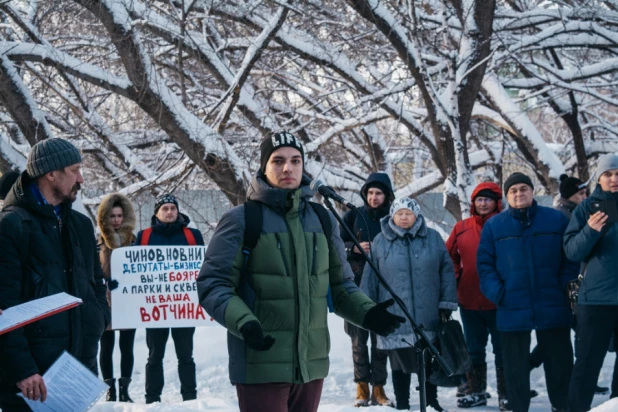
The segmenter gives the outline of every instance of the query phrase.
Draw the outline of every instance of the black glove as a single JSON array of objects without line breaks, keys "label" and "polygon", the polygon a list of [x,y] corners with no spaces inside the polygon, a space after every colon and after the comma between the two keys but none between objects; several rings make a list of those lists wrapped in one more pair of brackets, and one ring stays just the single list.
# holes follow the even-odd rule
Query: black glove
[{"label": "black glove", "polygon": [[113,279],[109,279],[107,283],[108,287],[109,290],[111,291],[117,288],[118,288],[119,284],[117,280]]},{"label": "black glove", "polygon": [[452,311],[453,310],[447,309],[439,309],[439,313],[441,321],[444,323],[451,319]]},{"label": "black glove", "polygon": [[240,332],[242,335],[246,345],[250,348],[257,351],[265,351],[269,349],[273,346],[275,340],[271,335],[264,336],[262,328],[258,321],[249,321],[241,328]]},{"label": "black glove", "polygon": [[363,321],[362,327],[375,333],[381,336],[387,336],[395,331],[401,324],[405,322],[405,318],[393,314],[387,311],[387,308],[393,305],[395,300],[390,299],[381,303],[380,303],[373,307],[367,312]]}]

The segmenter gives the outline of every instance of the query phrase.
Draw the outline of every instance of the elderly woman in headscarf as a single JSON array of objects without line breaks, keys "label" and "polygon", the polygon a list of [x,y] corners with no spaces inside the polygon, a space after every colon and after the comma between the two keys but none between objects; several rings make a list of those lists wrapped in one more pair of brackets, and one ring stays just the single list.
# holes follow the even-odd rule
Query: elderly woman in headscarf
[{"label": "elderly woman in headscarf", "polygon": [[[113,250],[122,247],[131,246],[135,239],[134,231],[136,224],[136,216],[132,205],[129,199],[120,193],[112,193],[105,197],[100,204],[97,214],[97,223],[101,232],[98,241],[100,263],[106,280],[111,290],[114,284],[111,272],[111,255]],[[128,393],[128,387],[131,379],[134,362],[133,348],[136,329],[125,329],[119,331],[119,343],[121,355],[121,376],[119,380],[119,393],[117,398],[113,368],[113,353],[115,341],[115,330],[106,330],[101,339],[101,347],[99,359],[103,379],[110,387],[105,400],[110,401],[133,402]],[[111,307],[111,298],[108,290],[108,301]]]},{"label": "elderly woman in headscarf", "polygon": [[[403,301],[416,322],[425,326],[425,332],[432,341],[437,335],[441,315],[447,319],[457,306],[456,282],[452,263],[443,240],[435,230],[428,228],[417,201],[409,198],[401,198],[394,201],[390,209],[390,214],[381,219],[381,233],[376,236],[371,247],[371,258],[386,281]],[[388,351],[391,364],[393,385],[397,409],[402,410],[410,409],[409,399],[410,395],[411,374],[419,372],[416,363],[416,352],[412,346],[418,339],[414,332],[410,323],[406,322],[392,334],[386,337],[378,336],[377,347]],[[362,279],[361,290],[373,300],[380,302],[391,298],[391,294],[380,284],[376,275],[370,266],[366,264]],[[444,410],[438,402],[436,385],[426,382],[427,405],[438,411]],[[400,316],[404,316],[403,311],[397,306],[392,306],[389,311]]]}]

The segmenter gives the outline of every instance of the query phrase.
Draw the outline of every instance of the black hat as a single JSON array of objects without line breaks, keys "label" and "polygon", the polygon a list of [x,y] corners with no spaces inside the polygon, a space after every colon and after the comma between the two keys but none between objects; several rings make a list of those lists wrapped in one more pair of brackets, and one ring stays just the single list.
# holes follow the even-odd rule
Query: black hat
[{"label": "black hat", "polygon": [[174,195],[170,194],[163,194],[156,198],[155,205],[154,214],[156,215],[161,206],[168,203],[174,204],[179,210],[179,207],[177,199]]},{"label": "black hat", "polygon": [[483,189],[477,193],[473,200],[477,198],[478,197],[482,197],[491,199],[495,201],[499,201],[499,197],[493,190],[489,189]]},{"label": "black hat", "polygon": [[583,182],[579,179],[574,177],[570,177],[563,173],[560,177],[560,181],[559,190],[561,197],[565,199],[568,199],[572,196],[581,190],[587,187],[587,184]]},{"label": "black hat", "polygon": [[264,173],[269,159],[274,151],[282,147],[291,147],[296,149],[300,152],[304,166],[304,150],[300,140],[290,133],[288,132],[280,132],[274,134],[271,136],[266,138],[261,142],[260,146],[261,158],[260,156],[261,171]]},{"label": "black hat", "polygon": [[533,189],[535,189],[531,180],[528,176],[524,174],[519,172],[515,172],[509,176],[506,180],[504,184],[504,194],[508,193],[510,187],[516,184],[525,184],[529,186]]},{"label": "black hat", "polygon": [[10,171],[3,174],[0,178],[0,200],[4,200],[10,191],[13,185],[16,181],[20,175],[17,171]]}]

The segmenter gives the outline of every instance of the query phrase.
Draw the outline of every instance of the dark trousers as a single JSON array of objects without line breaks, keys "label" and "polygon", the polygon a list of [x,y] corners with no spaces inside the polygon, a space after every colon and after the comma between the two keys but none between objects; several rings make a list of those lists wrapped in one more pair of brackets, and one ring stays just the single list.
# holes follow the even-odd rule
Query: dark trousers
[{"label": "dark trousers", "polygon": [[[573,350],[570,339],[570,328],[555,328],[536,331],[537,340],[544,362],[544,368],[548,393],[551,405],[557,409],[567,409],[567,397],[573,362]],[[529,360],[531,337],[531,331],[521,332],[503,332],[503,363],[509,404],[514,412],[528,412],[530,403],[530,373]]]},{"label": "dark trousers", "polygon": [[[416,372],[420,379],[418,365],[417,354],[414,348],[403,348],[388,351],[391,363],[393,388],[395,393],[396,409],[401,410],[406,410],[410,409],[410,396],[411,374]],[[427,405],[437,401],[437,386],[428,381],[425,384]],[[426,376],[429,377],[431,370],[430,356],[426,356],[425,363],[425,368]]]},{"label": "dark trousers", "polygon": [[576,350],[577,356],[572,375],[568,400],[569,410],[573,412],[588,411],[591,405],[597,381],[612,334],[618,333],[618,306],[578,305],[577,319]]},{"label": "dark trousers", "polygon": [[16,394],[22,392],[14,385],[9,385],[5,383],[0,383],[0,410],[3,412],[27,412],[31,411],[30,407],[28,406],[22,398],[17,396]]},{"label": "dark trousers", "polygon": [[494,354],[496,367],[502,368],[502,337],[497,328],[496,316],[497,310],[471,310],[460,308],[460,313],[467,347],[473,364],[477,365],[486,363],[486,348],[488,341],[490,335]]},{"label": "dark trousers", "polygon": [[[136,330],[134,329],[119,330],[119,344],[121,356],[121,373],[120,377],[131,378],[134,365],[134,358],[133,349]],[[103,379],[114,379],[113,364],[113,353],[115,342],[115,330],[104,331],[101,339],[99,361]]]},{"label": "dark trousers", "polygon": [[[146,402],[153,402],[160,401],[160,396],[162,392],[164,383],[163,366],[163,360],[167,342],[170,332],[170,328],[158,328],[156,329],[146,329],[146,340],[149,351],[149,355],[146,367]],[[189,328],[171,328],[171,332],[178,361],[178,373],[181,385],[181,394],[184,400],[196,399],[196,369],[192,354],[193,352],[193,337],[195,329],[193,326]]]},{"label": "dark trousers", "polygon": [[323,384],[323,379],[319,379],[303,384],[277,383],[253,384],[236,384],[236,389],[238,398],[239,406],[241,412],[313,412],[317,411],[321,396]]},{"label": "dark trousers", "polygon": [[[387,380],[387,367],[388,352],[377,349],[376,342],[376,334],[349,323],[346,321],[344,324],[345,331],[350,336],[352,343],[354,370],[354,382],[366,382],[375,385],[384,385]],[[369,349],[367,343],[371,338],[371,356],[370,358]]]}]

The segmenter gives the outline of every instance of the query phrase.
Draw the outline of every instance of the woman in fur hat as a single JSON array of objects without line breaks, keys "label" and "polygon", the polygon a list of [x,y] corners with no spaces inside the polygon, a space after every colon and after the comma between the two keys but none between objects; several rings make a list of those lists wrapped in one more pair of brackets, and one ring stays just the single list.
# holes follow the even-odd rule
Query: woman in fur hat
[{"label": "woman in fur hat", "polygon": [[[98,240],[99,256],[103,272],[109,287],[113,289],[110,264],[113,249],[132,245],[135,240],[134,231],[136,224],[136,216],[132,205],[128,198],[118,193],[112,193],[104,198],[99,207],[97,215],[97,222],[101,232]],[[121,354],[121,376],[119,380],[118,401],[123,402],[133,402],[128,393],[128,387],[131,379],[134,362],[133,350],[135,334],[135,329],[125,329],[119,331],[120,336],[119,343]],[[115,330],[106,330],[101,338],[100,365],[103,378],[110,388],[106,396],[106,401],[116,401],[117,397],[113,372],[113,352],[115,341]],[[108,290],[108,301],[111,307],[111,298]]]}]

